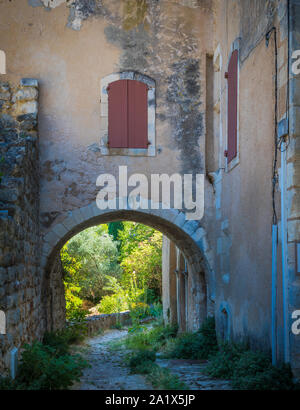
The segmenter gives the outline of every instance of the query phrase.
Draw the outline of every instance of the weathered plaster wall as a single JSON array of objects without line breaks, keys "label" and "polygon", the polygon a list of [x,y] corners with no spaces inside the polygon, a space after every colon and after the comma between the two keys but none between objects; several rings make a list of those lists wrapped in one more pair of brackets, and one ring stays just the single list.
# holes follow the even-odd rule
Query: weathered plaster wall
[{"label": "weathered plaster wall", "polygon": [[[212,17],[205,2],[161,1],[142,1],[140,8],[135,8],[133,1],[74,1],[70,7],[65,3],[49,10],[44,7],[33,7],[32,2],[22,1],[0,3],[1,18],[0,47],[6,50],[9,68],[7,78],[15,82],[21,74],[39,78],[41,87],[39,120],[41,157],[41,205],[42,229],[46,230],[60,213],[88,204],[95,199],[97,191],[95,184],[97,176],[103,171],[117,175],[118,165],[128,165],[128,173],[139,172],[148,175],[152,172],[198,172],[204,169],[203,145],[204,141],[204,87],[205,54],[211,44]],[[157,121],[156,136],[157,154],[155,158],[103,157],[98,149],[101,125],[100,112],[100,80],[108,74],[125,70],[135,70],[151,77],[157,82],[156,107]],[[81,15],[82,26],[73,28],[77,13]]]},{"label": "weathered plaster wall", "polygon": [[[286,183],[287,195],[287,217],[288,227],[287,232],[288,252],[287,263],[288,261],[289,300],[288,313],[290,318],[293,311],[299,310],[300,302],[300,276],[296,269],[296,243],[300,241],[300,120],[300,83],[299,76],[290,71],[289,76],[290,97],[289,95],[289,119],[290,123],[289,127],[290,135],[286,150],[287,184]],[[293,52],[300,49],[300,5],[298,1],[290,0],[290,57]],[[290,333],[289,343],[290,353],[294,369],[300,378],[300,335],[295,335]],[[288,325],[291,326],[290,320]]]},{"label": "weathered plaster wall", "polygon": [[[192,327],[199,325],[201,299],[207,286],[207,310],[216,314],[218,334],[224,334],[224,309],[229,321],[229,335],[237,340],[246,339],[254,346],[270,350],[272,181],[272,172],[274,152],[274,36],[266,47],[265,34],[274,24],[278,29],[279,92],[278,115],[280,120],[286,111],[287,41],[286,1],[272,0],[146,0],[138,2],[130,0],[76,0],[72,1],[48,0],[1,0],[0,5],[0,48],[6,52],[8,68],[5,78],[15,85],[24,76],[39,78],[40,87],[40,112],[39,119],[41,183],[41,232],[46,234],[42,257],[43,264],[51,254],[53,263],[60,245],[74,233],[94,223],[114,218],[118,215],[99,216],[93,204],[97,192],[95,184],[97,176],[103,172],[117,175],[119,165],[127,165],[129,174],[139,172],[148,176],[152,173],[201,172],[205,170],[205,134],[217,138],[205,114],[206,104],[212,102],[214,109],[213,127],[219,122],[219,145],[213,144],[212,166],[215,172],[209,175],[205,184],[205,214],[201,228],[186,224],[184,214],[169,214],[164,211],[119,216],[129,217],[161,228],[188,256],[189,270],[193,272],[188,279],[188,314]],[[102,156],[99,148],[101,124],[100,107],[100,79],[112,73],[125,70],[137,71],[156,80],[156,141],[157,153],[156,157]],[[239,159],[234,169],[227,168],[223,153],[226,148],[227,122],[226,82],[224,78],[231,49],[234,41],[240,52],[239,79]],[[292,96],[292,137],[288,150],[289,194],[289,259],[290,277],[294,279],[294,242],[298,238],[297,187],[297,96],[295,92]],[[212,61],[216,74],[210,77],[207,53],[212,57],[219,48],[218,62]],[[299,298],[298,283],[294,280],[295,290],[290,307],[295,307]],[[205,282],[200,264],[201,253],[205,256]],[[63,306],[63,294],[59,291],[52,296]],[[280,219],[279,194],[276,190],[275,201]],[[195,248],[183,231],[192,237],[199,249]],[[60,269],[53,268],[59,280]],[[282,318],[279,314],[278,323],[281,330]],[[49,322],[61,322],[58,316]],[[215,92],[207,89],[211,82]],[[279,312],[281,302],[279,285]],[[279,334],[279,346],[283,337]]]},{"label": "weathered plaster wall", "polygon": [[[220,84],[216,84],[214,98],[220,112],[220,153],[218,170],[211,176],[214,182],[214,193],[206,196],[207,200],[211,199],[215,205],[215,212],[208,215],[207,225],[212,228],[209,232],[209,241],[214,252],[214,269],[216,273],[216,287],[215,308],[218,332],[222,334],[223,308],[227,306],[231,336],[237,340],[247,339],[254,346],[269,350],[270,344],[271,268],[272,183],[272,171],[274,151],[274,47],[272,39],[267,49],[264,35],[273,24],[276,2],[272,1],[235,1],[227,0],[216,2],[215,22],[216,32],[214,49],[219,48]],[[225,76],[233,42],[239,47],[239,108],[238,112],[239,126],[239,162],[233,169],[227,168],[223,153],[226,148],[227,124],[227,86]]]}]

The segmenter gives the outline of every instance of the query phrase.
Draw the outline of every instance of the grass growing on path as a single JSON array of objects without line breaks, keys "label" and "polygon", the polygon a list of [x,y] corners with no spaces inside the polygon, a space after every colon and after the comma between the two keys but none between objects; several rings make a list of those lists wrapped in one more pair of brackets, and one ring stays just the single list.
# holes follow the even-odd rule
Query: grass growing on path
[{"label": "grass growing on path", "polygon": [[272,366],[270,357],[263,352],[250,350],[247,346],[241,344],[225,343],[218,345],[215,329],[215,323],[213,318],[208,318],[203,324],[198,332],[181,334],[177,335],[176,327],[164,326],[160,323],[155,323],[150,327],[143,326],[137,332],[130,334],[114,348],[131,350],[131,354],[127,360],[132,372],[144,374],[152,384],[154,388],[177,389],[185,388],[179,378],[175,376],[167,369],[159,367],[155,362],[156,353],[160,352],[160,357],[182,359],[205,360],[209,361],[204,372],[213,378],[231,380],[234,389],[247,390],[294,390],[300,388],[293,383],[293,377],[290,367],[284,365],[277,367]]},{"label": "grass growing on path", "polygon": [[146,350],[142,350],[135,353],[133,353],[128,357],[127,362],[130,368],[132,374],[136,373],[145,375],[147,380],[151,383],[153,387],[158,389],[175,390],[179,390],[188,389],[187,385],[179,379],[179,377],[171,373],[171,371],[165,368],[162,368],[155,363],[156,358],[156,354],[154,351]]}]

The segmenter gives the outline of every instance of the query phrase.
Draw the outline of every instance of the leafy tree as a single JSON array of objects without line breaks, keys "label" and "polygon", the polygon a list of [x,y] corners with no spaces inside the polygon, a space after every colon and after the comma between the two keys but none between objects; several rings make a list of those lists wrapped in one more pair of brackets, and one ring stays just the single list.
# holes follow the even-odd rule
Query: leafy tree
[{"label": "leafy tree", "polygon": [[132,272],[135,272],[137,280],[138,286],[152,291],[157,297],[161,297],[161,281],[162,259],[162,234],[159,232],[154,230],[151,236],[148,236],[150,231],[139,232],[140,237],[147,238],[138,243],[135,242],[133,247],[131,249],[131,253],[121,261],[121,266],[123,267],[122,284],[128,287],[132,277]]},{"label": "leafy tree", "polygon": [[[118,260],[118,252],[116,244],[108,233],[106,224],[90,228],[83,231],[75,236],[63,247],[61,255],[63,264],[65,271],[65,282],[69,290],[73,295],[77,293],[80,298],[89,300],[93,302],[98,302],[101,297],[105,295],[104,287],[105,281],[105,276],[108,275],[119,277],[121,273],[121,269]],[[72,291],[70,286],[74,286],[78,289]]]},{"label": "leafy tree", "polygon": [[121,244],[119,241],[119,239],[120,231],[124,230],[124,225],[122,221],[116,221],[108,224],[108,231],[109,235],[111,235],[114,241],[118,242],[117,245],[118,251],[120,251]]},{"label": "leafy tree", "polygon": [[118,238],[121,243],[120,248],[120,256],[121,262],[125,258],[129,256],[135,249],[137,249],[140,243],[146,241],[151,238],[156,231],[154,228],[138,223],[125,221],[123,224],[124,229],[119,232]]}]

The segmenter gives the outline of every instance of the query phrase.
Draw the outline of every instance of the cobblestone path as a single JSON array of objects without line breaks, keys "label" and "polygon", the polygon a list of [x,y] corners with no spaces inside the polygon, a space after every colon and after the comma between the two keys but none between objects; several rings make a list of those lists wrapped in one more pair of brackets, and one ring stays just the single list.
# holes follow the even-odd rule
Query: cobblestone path
[{"label": "cobblestone path", "polygon": [[95,336],[86,340],[86,352],[84,355],[92,367],[85,369],[80,383],[76,383],[72,389],[75,390],[149,390],[153,387],[147,383],[144,377],[140,375],[134,375],[130,374],[130,370],[123,365],[123,358],[124,352],[120,352],[116,351],[112,352],[109,349],[108,342],[119,340],[119,339],[126,336],[127,332],[126,330],[110,330],[99,336]]},{"label": "cobblestone path", "polygon": [[162,367],[168,368],[172,373],[177,375],[183,381],[188,385],[190,390],[232,390],[230,381],[212,379],[210,376],[203,374],[203,370],[205,369],[206,365],[205,361],[192,360],[178,359],[161,359],[157,358],[156,363]]},{"label": "cobblestone path", "polygon": [[[152,390],[152,387],[142,375],[130,374],[129,369],[124,364],[124,356],[127,351],[117,350],[111,351],[109,348],[109,342],[117,341],[127,336],[127,330],[108,330],[103,334],[86,339],[84,350],[84,355],[92,367],[84,369],[84,373],[79,383],[74,384],[72,390]],[[206,364],[204,361],[173,359],[162,359],[158,356],[156,363],[162,367],[166,367],[173,373],[177,375],[192,390],[230,390],[231,386],[229,381],[217,380],[211,378],[203,374]]]}]

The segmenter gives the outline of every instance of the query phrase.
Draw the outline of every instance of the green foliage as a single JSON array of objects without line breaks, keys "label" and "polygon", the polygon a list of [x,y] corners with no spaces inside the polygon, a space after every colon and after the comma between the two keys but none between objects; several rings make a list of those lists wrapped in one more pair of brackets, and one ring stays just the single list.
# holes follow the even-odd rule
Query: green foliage
[{"label": "green foliage", "polygon": [[237,389],[246,390],[291,390],[295,388],[293,381],[293,376],[290,367],[286,365],[283,365],[277,368],[272,365],[270,359],[264,354],[259,352],[247,351],[242,354],[240,358],[236,363],[233,375],[233,387]]},{"label": "green foliage", "polygon": [[169,357],[185,359],[195,359],[197,360],[206,359],[212,354],[216,353],[217,349],[217,341],[215,329],[215,323],[214,318],[208,318],[203,324],[198,332],[194,333],[186,333],[178,336],[178,337],[173,345],[172,349],[168,354]]},{"label": "green foliage", "polygon": [[71,354],[58,355],[56,349],[38,342],[35,342],[31,345],[25,345],[20,365],[18,371],[17,383],[22,388],[32,390],[44,390],[65,389],[71,386],[75,380],[78,381],[82,373],[82,369],[88,364],[78,355],[69,355]]},{"label": "green foliage", "polygon": [[100,304],[96,307],[100,313],[117,313],[128,310],[129,306],[129,296],[127,291],[122,287],[117,278],[106,275],[106,284],[103,290],[109,291],[112,295],[107,295],[102,298]]},{"label": "green foliage", "polygon": [[255,352],[247,349],[245,345],[226,343],[220,346],[220,350],[211,358],[206,370],[207,374],[217,378],[231,379],[234,388],[244,390],[288,390],[295,389],[292,373],[289,366],[283,365],[277,368],[273,366],[269,357],[265,354],[261,352]]},{"label": "green foliage", "polygon": [[[137,286],[146,290],[147,288],[145,302],[151,303],[161,296],[162,247],[162,235],[161,233],[151,228],[138,224],[132,226],[132,231],[127,231],[128,228],[126,224],[124,232],[120,233],[122,238],[127,234],[129,235],[125,243],[121,249],[123,257],[121,263],[123,269],[122,282],[125,286],[128,286],[132,278],[132,272],[135,272],[137,280]],[[124,253],[124,246],[128,253],[125,257]],[[147,300],[147,295],[150,298]]]},{"label": "green foliage", "polygon": [[135,332],[131,334],[125,339],[125,343],[127,347],[133,350],[153,350],[157,351],[161,349],[167,342],[171,338],[175,338],[177,334],[177,326],[165,326],[159,325],[149,329],[145,326],[141,328],[139,332]]},{"label": "green foliage", "polygon": [[66,307],[68,320],[74,320],[85,316],[87,312],[83,310],[83,300],[95,303],[100,302],[97,307],[99,313],[115,313],[127,310],[131,310],[131,319],[135,328],[140,319],[151,315],[149,304],[154,305],[152,311],[154,315],[159,314],[157,304],[160,299],[161,289],[161,257],[162,235],[152,228],[140,224],[129,222],[112,222],[108,226],[104,225],[87,229],[72,238],[61,250],[61,257],[65,273]]},{"label": "green foliage", "polygon": [[17,388],[17,386],[15,382],[9,378],[0,376],[0,391],[3,390],[16,390]]},{"label": "green foliage", "polygon": [[128,310],[128,306],[127,301],[121,298],[119,294],[112,294],[114,295],[109,295],[105,296],[102,298],[100,303],[97,307],[98,311],[102,314],[118,313],[124,311]]},{"label": "green foliage", "polygon": [[78,295],[80,291],[81,288],[70,283],[65,282],[65,289],[66,311],[66,316],[67,320],[79,320],[85,318],[85,317],[88,313],[88,311],[84,310],[82,306],[83,305],[83,301],[82,300]]},{"label": "green foliage", "polygon": [[100,226],[89,228],[81,232],[75,236],[62,248],[61,257],[65,273],[65,284],[66,290],[71,292],[74,297],[68,297],[67,301],[70,302],[70,308],[78,306],[79,302],[76,297],[89,300],[93,302],[98,302],[101,297],[108,293],[104,292],[105,277],[108,275],[120,278],[121,270],[118,260],[118,253],[117,244],[107,232],[107,225],[100,225]]},{"label": "green foliage", "polygon": [[161,303],[160,302],[156,302],[149,306],[149,312],[150,316],[156,318],[154,319],[160,320],[163,316],[163,307]]},{"label": "green foliage", "polygon": [[138,248],[140,243],[149,240],[153,235],[156,231],[155,229],[145,225],[133,222],[124,221],[123,224],[123,230],[118,232],[118,238],[121,242],[120,253],[121,260],[122,260],[132,253],[136,249]]},{"label": "green foliage", "polygon": [[[129,362],[129,366],[132,372],[133,372],[142,365],[144,366],[148,362],[155,362],[156,358],[156,353],[153,351],[147,351],[143,350],[133,354],[130,359]],[[138,373],[140,373],[139,370]]]},{"label": "green foliage", "polygon": [[173,374],[166,368],[162,368],[155,363],[156,357],[155,351],[149,350],[142,350],[135,353],[130,357],[129,364],[132,373],[135,373],[147,375],[147,378],[153,386],[155,388],[171,390],[176,390],[187,389],[187,387],[177,376]]},{"label": "green foliage", "polygon": [[43,344],[37,341],[30,345],[25,345],[23,350],[17,375],[15,380],[0,378],[0,390],[47,390],[66,389],[71,386],[74,382],[79,380],[83,369],[89,365],[80,355],[74,355],[70,353],[70,343],[81,341],[86,332],[86,325],[81,322],[69,324],[66,328],[56,332],[46,333],[43,339]]},{"label": "green foliage", "polygon": [[117,246],[118,250],[120,252],[121,244],[119,241],[119,232],[124,230],[124,223],[121,221],[116,221],[108,224],[108,234],[111,235],[114,241],[118,242]]},{"label": "green foliage", "polygon": [[146,377],[155,389],[172,390],[189,390],[188,386],[183,382],[181,381],[179,377],[171,373],[169,369],[158,367],[160,366],[156,365],[152,367],[150,374]]},{"label": "green foliage", "polygon": [[103,289],[112,292],[112,295],[106,296],[102,298],[100,303],[97,308],[99,312],[104,313],[118,313],[126,310],[130,310],[131,320],[134,325],[138,323],[140,318],[144,316],[148,313],[148,306],[140,301],[143,297],[144,293],[144,289],[138,287],[135,273],[133,272],[131,279],[127,287],[121,285],[121,284],[116,278],[106,275],[107,284]]},{"label": "green foliage", "polygon": [[211,357],[208,365],[205,371],[210,375],[217,378],[228,379],[232,379],[236,365],[239,360],[241,356],[247,349],[244,345],[234,344],[228,343],[224,343],[219,347],[219,351],[213,356]]},{"label": "green foliage", "polygon": [[63,355],[69,352],[70,344],[81,342],[87,334],[87,327],[86,323],[82,320],[78,320],[68,324],[64,329],[53,332],[49,332],[45,334],[43,340],[43,344],[49,346],[55,350],[57,355]]}]

